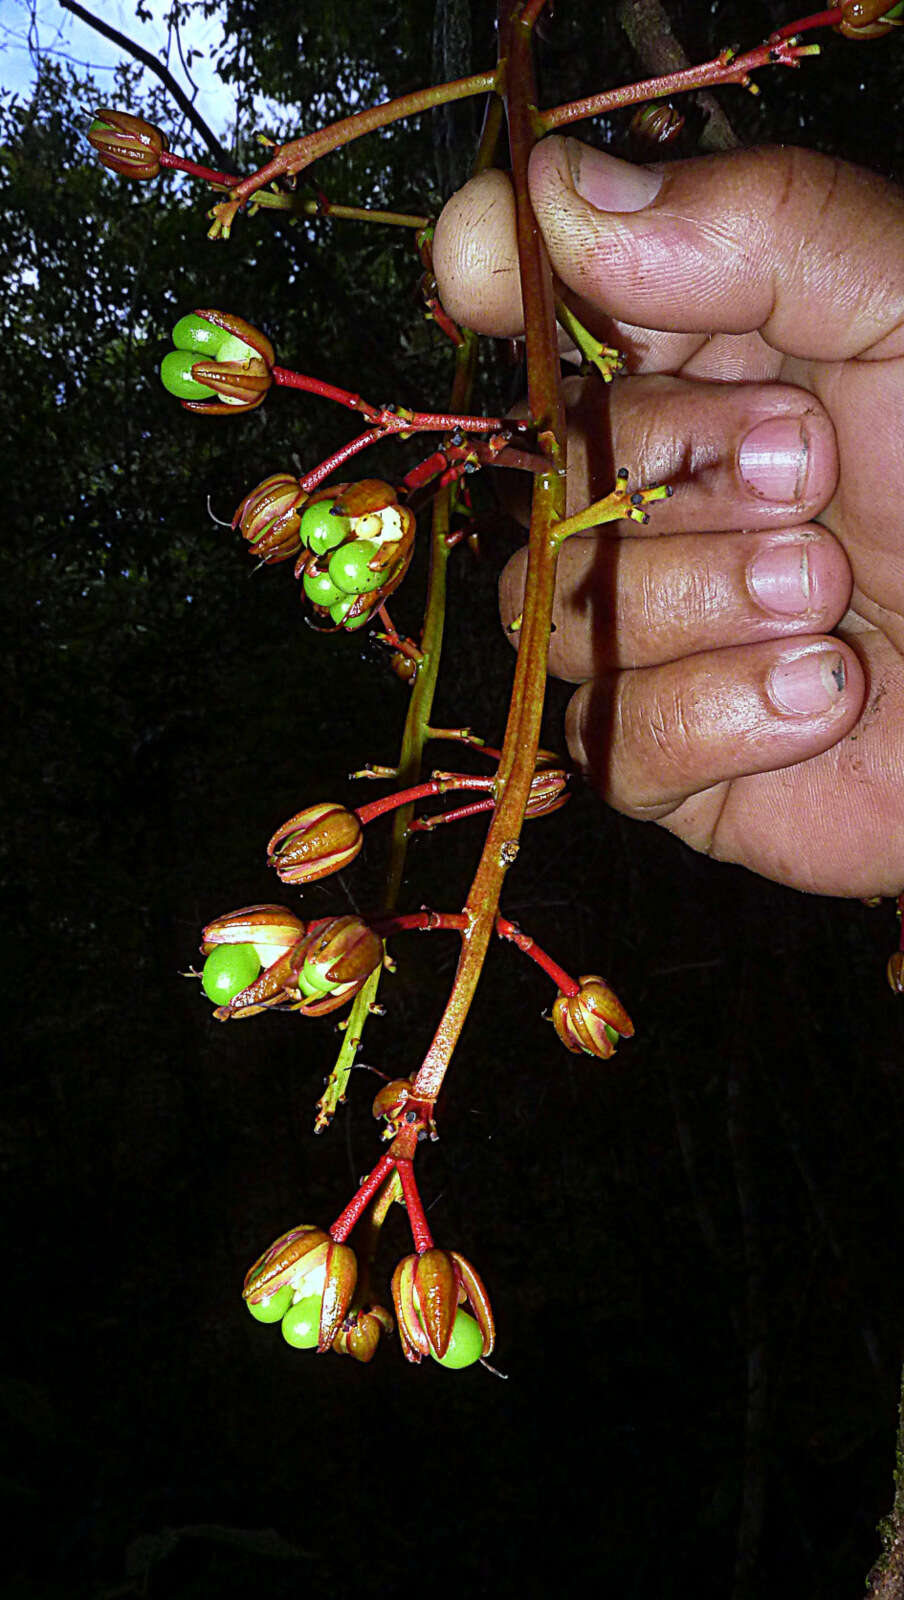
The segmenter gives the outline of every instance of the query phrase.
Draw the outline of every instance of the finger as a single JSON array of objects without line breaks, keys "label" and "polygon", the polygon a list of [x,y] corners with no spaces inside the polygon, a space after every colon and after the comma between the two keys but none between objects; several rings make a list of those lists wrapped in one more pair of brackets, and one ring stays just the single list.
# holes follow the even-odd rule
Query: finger
[{"label": "finger", "polygon": [[[795,635],[828,633],[844,615],[851,589],[850,571],[842,547],[824,529],[812,524],[774,533],[677,535],[662,539],[574,538],[564,545],[559,559],[549,656],[549,673],[571,682],[582,682],[612,668],[653,666],[729,646]],[[527,551],[520,551],[506,566],[500,581],[500,611],[506,628],[521,613]]]},{"label": "finger", "polygon": [[791,642],[767,642],[715,651],[662,666],[607,675],[583,686],[572,698],[565,723],[570,751],[611,805],[634,817],[659,820],[725,781],[796,765],[831,747],[854,726],[864,699],[864,674],[855,653],[837,639],[807,637]]},{"label": "finger", "polygon": [[[595,377],[566,379],[564,386],[568,425],[567,513],[571,515],[613,490],[617,468],[630,462],[632,484],[670,483],[672,498],[656,505],[649,524],[649,534],[785,525],[817,515],[830,499],[838,476],[834,429],[819,402],[808,392],[783,385],[708,384],[652,375],[627,379],[610,388]],[[530,486],[523,474],[500,474],[500,492],[509,513],[527,526],[530,514]]]},{"label": "finger", "polygon": [[567,502],[569,515],[611,492],[618,467],[630,465],[632,484],[670,483],[672,498],[653,509],[649,533],[776,526],[809,519],[823,508],[832,495],[838,474],[834,430],[821,405],[808,392],[785,385],[711,384],[653,375],[626,379],[609,388],[596,379],[569,379],[565,386],[569,428]]},{"label": "finger", "polygon": [[884,357],[904,352],[904,282],[900,269],[900,239],[904,221],[904,195],[875,175],[818,154],[791,148],[754,150],[672,163],[661,169],[634,167],[573,140],[553,137],[535,147],[530,161],[531,198],[556,273],[571,290],[608,314],[645,327],[674,332],[718,331],[738,334],[758,329],[771,346],[791,356],[837,361],[865,354]]},{"label": "finger", "polygon": [[524,323],[517,247],[514,192],[508,174],[492,168],[470,180],[447,202],[436,224],[432,247],[433,262],[441,303],[452,318],[476,332],[499,337],[516,337],[523,333]]}]

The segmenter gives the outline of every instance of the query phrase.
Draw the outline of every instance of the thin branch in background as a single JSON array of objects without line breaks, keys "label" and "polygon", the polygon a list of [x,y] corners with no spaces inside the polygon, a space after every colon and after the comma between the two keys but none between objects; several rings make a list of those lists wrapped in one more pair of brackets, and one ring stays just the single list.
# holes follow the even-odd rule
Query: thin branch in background
[{"label": "thin branch in background", "polygon": [[[646,69],[656,76],[662,76],[685,69],[692,64],[673,32],[669,19],[659,0],[621,0],[618,9],[618,20],[638,58]],[[741,143],[715,95],[709,90],[699,90],[695,97],[707,119],[698,139],[700,149],[707,152],[737,148]]]},{"label": "thin branch in background", "polygon": [[159,62],[153,54],[121,32],[93,15],[74,0],[60,0],[61,6],[113,43],[117,45],[143,64],[158,77],[185,115],[203,142],[222,168],[229,165],[229,154],[220,142],[168,69]]}]

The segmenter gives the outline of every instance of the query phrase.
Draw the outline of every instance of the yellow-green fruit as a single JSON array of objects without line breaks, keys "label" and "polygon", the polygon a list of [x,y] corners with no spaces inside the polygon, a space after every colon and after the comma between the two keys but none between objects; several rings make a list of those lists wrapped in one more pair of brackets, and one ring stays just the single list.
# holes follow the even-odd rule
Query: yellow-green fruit
[{"label": "yellow-green fruit", "polygon": [[441,1358],[432,1353],[434,1360],[444,1367],[455,1369],[463,1368],[475,1363],[482,1355],[483,1347],[483,1337],[479,1326],[473,1317],[460,1308],[456,1315],[450,1340],[445,1354]]},{"label": "yellow-green fruit", "polygon": [[275,1292],[272,1296],[257,1303],[246,1302],[249,1311],[256,1320],[262,1323],[274,1323],[282,1320],[292,1303],[293,1291],[289,1285]]},{"label": "yellow-green fruit", "polygon": [[286,1312],[282,1319],[281,1325],[283,1336],[288,1343],[295,1348],[307,1349],[316,1347],[319,1341],[319,1329],[322,1301],[322,1296],[315,1295],[301,1299]]}]

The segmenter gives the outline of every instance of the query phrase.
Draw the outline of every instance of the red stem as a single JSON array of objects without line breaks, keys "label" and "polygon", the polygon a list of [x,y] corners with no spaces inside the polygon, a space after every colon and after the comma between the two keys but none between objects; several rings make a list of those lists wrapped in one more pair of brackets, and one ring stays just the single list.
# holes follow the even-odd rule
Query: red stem
[{"label": "red stem", "polygon": [[399,1175],[415,1248],[419,1255],[433,1248],[433,1241],[416,1183],[411,1160],[400,1157],[394,1162]]},{"label": "red stem", "polygon": [[371,406],[360,397],[344,389],[313,377],[274,365],[271,369],[271,377],[276,384],[317,394],[323,398],[332,400],[350,409],[360,411],[372,421],[376,423],[380,414],[378,409]]},{"label": "red stem", "polygon": [[384,429],[374,428],[354,438],[298,480],[302,489],[309,492],[315,489],[348,460],[384,436]]},{"label": "red stem", "polygon": [[233,187],[242,180],[236,175],[217,172],[193,161],[176,155],[168,151],[162,151],[159,156],[159,165],[188,173],[204,181],[217,184],[226,187]]},{"label": "red stem", "polygon": [[492,787],[495,778],[463,775],[434,779],[384,797],[356,809],[355,813],[363,826],[382,815],[414,801],[456,790],[482,790]]},{"label": "red stem", "polygon": [[836,7],[813,14],[775,30],[770,36],[770,40],[789,38],[805,31],[820,27],[835,26],[843,20],[843,13],[841,7]]},{"label": "red stem", "polygon": [[439,929],[462,931],[468,926],[468,916],[463,913],[442,913],[427,909],[418,912],[395,915],[379,918],[367,918],[368,925],[383,938],[398,932],[411,931],[431,931]]},{"label": "red stem", "polygon": [[352,1199],[329,1230],[331,1238],[338,1243],[343,1243],[386,1177],[390,1174],[396,1163],[395,1158],[387,1151],[364,1181]]},{"label": "red stem", "polygon": [[512,942],[526,955],[540,966],[557,986],[558,990],[570,997],[577,995],[580,991],[580,985],[529,936],[521,932],[516,925],[498,916],[496,922],[496,931],[499,936]]},{"label": "red stem", "polygon": [[496,803],[494,799],[487,799],[473,804],[456,808],[447,812],[440,813],[435,816],[415,820],[410,824],[409,832],[415,832],[419,831],[432,832],[435,827],[448,823],[456,822],[484,812],[494,810]]}]

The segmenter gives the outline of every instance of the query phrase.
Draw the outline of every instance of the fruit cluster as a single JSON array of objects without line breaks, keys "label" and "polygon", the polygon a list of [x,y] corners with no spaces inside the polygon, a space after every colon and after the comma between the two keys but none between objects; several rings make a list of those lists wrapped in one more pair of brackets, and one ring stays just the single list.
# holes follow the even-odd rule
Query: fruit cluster
[{"label": "fruit cluster", "polygon": [[303,550],[294,569],[316,614],[349,631],[362,627],[402,580],[411,560],[416,520],[408,507],[399,503],[395,489],[379,479],[365,479],[350,485],[316,491],[309,499],[300,520],[299,535]]}]

